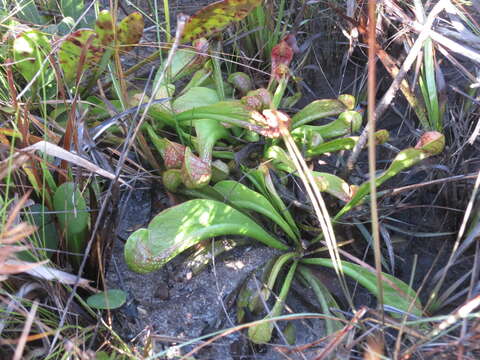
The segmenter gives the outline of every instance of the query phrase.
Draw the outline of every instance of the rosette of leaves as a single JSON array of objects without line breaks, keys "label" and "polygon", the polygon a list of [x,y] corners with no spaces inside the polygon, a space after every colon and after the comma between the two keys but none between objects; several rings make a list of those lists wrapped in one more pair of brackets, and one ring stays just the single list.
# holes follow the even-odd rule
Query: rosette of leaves
[{"label": "rosette of leaves", "polygon": [[[224,181],[216,184],[213,189],[220,197],[224,196],[226,203],[211,199],[206,191],[203,199],[191,200],[163,211],[152,220],[147,228],[137,230],[129,237],[125,246],[124,255],[128,266],[136,272],[145,273],[158,270],[179,254],[210,238],[224,235],[245,237],[253,239],[284,252],[266,272],[266,288],[259,293],[241,293],[240,298],[247,299],[248,304],[263,304],[259,297],[266,301],[273,298],[270,293],[275,287],[279,287],[280,291],[271,312],[264,317],[266,321],[250,329],[248,333],[252,341],[259,343],[269,342],[272,336],[273,323],[269,320],[281,314],[291,285],[297,276],[301,276],[304,281],[312,267],[320,266],[333,267],[331,260],[322,258],[302,258],[303,250],[298,237],[298,229],[291,226],[287,220],[285,207],[280,204],[281,200],[276,203],[270,201],[263,195],[250,189],[243,185],[234,181]],[[384,293],[385,303],[405,311],[409,310],[418,315],[421,314],[421,305],[416,299],[414,291],[401,281],[384,273]],[[376,294],[376,274],[355,264],[343,262],[345,273],[355,279],[372,293]],[[265,230],[258,222],[258,218],[255,214],[261,214],[285,231],[286,238],[283,240]],[[268,193],[267,182],[262,173],[257,173],[254,178]],[[297,267],[302,262],[302,273],[297,273]],[[280,211],[278,205],[282,206]]]}]

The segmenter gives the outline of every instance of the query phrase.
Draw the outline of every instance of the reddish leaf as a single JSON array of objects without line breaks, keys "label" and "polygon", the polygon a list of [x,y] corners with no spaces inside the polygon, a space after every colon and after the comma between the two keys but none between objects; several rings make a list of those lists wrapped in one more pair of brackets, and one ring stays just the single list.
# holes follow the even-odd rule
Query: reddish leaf
[{"label": "reddish leaf", "polygon": [[166,140],[166,144],[163,155],[166,168],[169,169],[180,169],[183,165],[185,154],[185,146],[177,143]]},{"label": "reddish leaf", "polygon": [[185,186],[192,189],[199,188],[205,186],[209,183],[211,176],[211,169],[209,165],[198,157],[193,154],[191,150],[187,147],[185,151],[185,156],[183,165],[182,170],[182,179]]}]

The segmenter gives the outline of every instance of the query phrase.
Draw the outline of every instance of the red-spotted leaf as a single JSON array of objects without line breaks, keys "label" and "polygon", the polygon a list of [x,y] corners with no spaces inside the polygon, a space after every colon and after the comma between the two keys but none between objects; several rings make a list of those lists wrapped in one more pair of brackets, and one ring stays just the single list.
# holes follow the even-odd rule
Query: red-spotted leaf
[{"label": "red-spotted leaf", "polygon": [[113,43],[114,39],[114,25],[112,16],[109,11],[104,10],[99,13],[95,25],[95,31],[98,37],[98,42],[105,47]]},{"label": "red-spotted leaf", "polygon": [[134,12],[128,16],[123,19],[117,26],[117,36],[118,40],[121,45],[121,50],[127,52],[131,50],[135,44],[139,42],[142,36],[144,29],[144,23],[143,16],[138,12]]},{"label": "red-spotted leaf", "polygon": [[[112,16],[108,11],[104,10],[99,13],[95,25],[95,30],[89,29],[82,29],[74,32],[66,37],[61,44],[58,55],[61,66],[66,78],[67,82],[74,80],[79,70],[82,72],[99,65],[107,48],[113,46],[114,34],[115,29]],[[122,47],[122,51],[129,51],[134,44],[138,43],[143,33],[144,23],[141,13],[132,13],[121,21],[116,27],[118,44]]]},{"label": "red-spotted leaf", "polygon": [[215,2],[203,8],[189,18],[184,31],[182,39],[182,42],[190,42],[196,39],[210,35],[221,30],[232,23],[241,20],[247,16],[249,12],[257,6],[261,4],[262,0],[224,0]]},{"label": "red-spotted leaf", "polygon": [[[78,71],[83,71],[95,64],[98,64],[104,52],[104,48],[98,46],[99,43],[95,31],[88,29],[82,29],[74,32],[66,37],[60,46],[58,55],[60,64],[68,83],[75,79]],[[84,61],[81,60],[82,54],[84,54]],[[88,50],[83,50],[86,46]]]}]

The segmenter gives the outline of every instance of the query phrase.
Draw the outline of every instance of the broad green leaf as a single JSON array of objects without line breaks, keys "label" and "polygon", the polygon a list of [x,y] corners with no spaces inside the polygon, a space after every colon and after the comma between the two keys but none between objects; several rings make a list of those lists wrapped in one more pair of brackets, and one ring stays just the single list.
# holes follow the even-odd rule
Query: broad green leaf
[{"label": "broad green leaf", "polygon": [[206,118],[228,123],[236,124],[235,120],[248,122],[250,118],[251,110],[239,101],[235,100],[229,101],[221,101],[211,105],[198,107],[180,113],[175,116],[177,122],[182,122],[200,119],[204,119]]},{"label": "broad green leaf", "polygon": [[290,238],[297,240],[298,236],[294,233],[289,225],[265,197],[259,193],[250,189],[244,185],[238,182],[230,180],[225,180],[214,185],[214,189],[220,193],[236,208],[255,211],[267,217],[281,227]]},{"label": "broad green leaf", "polygon": [[[386,280],[383,281],[383,289],[384,303],[388,305],[403,311],[412,313],[418,316],[422,316],[422,306],[416,295],[415,291],[402,281],[386,273],[382,273],[382,275]],[[342,267],[345,274],[357,281],[374,295],[378,295],[376,274],[356,264],[344,261],[342,261]],[[330,268],[334,267],[331,259],[323,258],[311,258],[301,260],[301,262],[305,264],[325,266]]]},{"label": "broad green leaf", "polygon": [[63,36],[69,34],[73,29],[75,24],[75,20],[71,17],[64,17],[58,24],[54,25],[53,26],[57,29],[51,34],[55,34],[59,36]]},{"label": "broad green leaf", "polygon": [[135,12],[122,19],[121,21],[117,26],[117,38],[121,46],[121,51],[127,52],[131,50],[135,44],[139,42],[143,34],[144,28],[144,23],[143,16],[139,12]]},{"label": "broad green leaf", "polygon": [[322,118],[330,116],[337,115],[348,109],[340,100],[334,99],[322,99],[320,100],[316,100],[312,102],[306,106],[292,117],[292,128],[296,128],[300,126]]},{"label": "broad green leaf", "polygon": [[193,87],[188,91],[174,100],[172,105],[174,112],[179,113],[189,110],[205,106],[212,105],[218,102],[219,98],[216,91],[212,89],[204,87]]},{"label": "broad green leaf", "polygon": [[262,0],[225,0],[215,2],[203,8],[188,19],[182,38],[182,42],[190,42],[201,37],[206,37],[216,32],[220,31],[227,26],[234,22],[239,21],[246,17],[250,11],[260,4],[261,4]]},{"label": "broad green leaf", "polygon": [[86,203],[81,193],[72,182],[67,182],[58,187],[54,195],[53,203],[57,218],[65,235],[68,250],[74,252],[79,252],[84,248],[85,242],[85,234],[88,226],[89,218]]},{"label": "broad green leaf", "polygon": [[[71,17],[71,18],[76,20],[80,18],[85,9],[84,2],[83,0],[60,0],[60,6],[62,13],[63,17]],[[82,25],[86,25],[84,22]]]},{"label": "broad green leaf", "polygon": [[248,217],[232,207],[216,201],[199,199],[191,200],[163,211],[152,220],[147,229],[140,229],[134,232],[127,240],[124,251],[125,260],[130,269],[140,273],[146,273],[157,270],[183,251],[208,238],[225,235],[240,235],[253,238],[269,246],[283,250],[288,250],[288,246],[276,239]]},{"label": "broad green leaf", "polygon": [[198,152],[201,159],[211,165],[212,159],[212,155],[213,149],[218,140],[223,138],[227,138],[229,134],[226,128],[219,122],[215,120],[209,119],[204,119],[200,120],[196,120],[194,123],[196,134],[196,142],[195,144]]},{"label": "broad green leaf", "polygon": [[19,18],[25,20],[31,24],[35,24],[42,25],[47,23],[45,17],[41,15],[38,9],[35,1],[31,0],[21,0],[15,3],[18,7],[19,11],[15,15]]},{"label": "broad green leaf", "polygon": [[[202,55],[194,49],[179,49],[173,56],[172,62],[165,75],[166,75],[163,80],[163,84],[173,83],[201,68],[207,57]],[[156,83],[160,78],[165,71],[166,61],[158,69],[155,78],[154,83]]]},{"label": "broad green leaf", "polygon": [[114,309],[119,308],[125,304],[126,300],[126,294],[123,290],[117,289],[111,289],[104,292],[99,293],[91,296],[87,298],[87,303],[90,307],[98,309]]},{"label": "broad green leaf", "polygon": [[27,81],[31,81],[37,73],[43,69],[44,73],[44,78],[47,78],[47,70],[50,70],[50,63],[45,60],[50,52],[51,49],[49,39],[41,32],[37,30],[29,30],[20,34],[13,42],[13,53],[16,64],[15,65],[18,70]]}]

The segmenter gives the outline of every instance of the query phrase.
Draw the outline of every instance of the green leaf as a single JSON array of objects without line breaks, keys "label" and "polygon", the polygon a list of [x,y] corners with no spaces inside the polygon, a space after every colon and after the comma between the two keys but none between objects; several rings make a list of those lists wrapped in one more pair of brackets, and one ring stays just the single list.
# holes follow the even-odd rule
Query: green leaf
[{"label": "green leaf", "polygon": [[232,23],[241,20],[246,17],[251,10],[252,10],[262,2],[261,0],[224,0],[215,2],[203,8],[190,17],[186,25],[182,38],[182,42],[189,42],[202,37],[206,37],[221,30]]},{"label": "green leaf", "polygon": [[31,24],[35,24],[42,25],[47,23],[45,17],[41,15],[38,9],[35,1],[31,0],[26,0],[22,1],[19,1],[17,5],[20,10],[15,15],[19,18],[25,20]]},{"label": "green leaf", "polygon": [[[27,217],[26,219],[30,224],[35,225],[37,229],[31,241],[35,247],[43,249],[58,250],[59,240],[54,217],[42,204],[34,204],[27,209]],[[37,261],[52,257],[54,253],[50,251],[39,250],[34,252],[27,250],[17,254],[18,257],[26,261]],[[38,253],[42,255],[38,259],[34,254]]]},{"label": "green leaf", "polygon": [[41,32],[37,30],[29,30],[20,34],[13,42],[13,53],[16,64],[15,65],[17,69],[28,82],[32,80],[37,73],[43,69],[44,73],[44,78],[48,77],[46,69],[51,70],[48,60],[44,65],[45,60],[51,49],[49,39]]},{"label": "green leaf", "polygon": [[[358,141],[359,137],[357,136],[353,136],[351,137],[345,137],[336,139],[323,143],[314,146],[309,147],[306,149],[306,153],[307,157],[319,155],[329,152],[333,152],[343,150],[353,150]],[[376,144],[382,144],[388,141],[389,135],[388,130],[379,130],[375,132]]]},{"label": "green leaf", "polygon": [[265,216],[280,226],[291,239],[297,240],[298,236],[294,233],[289,225],[265,197],[257,192],[236,181],[226,180],[215,184],[214,189],[220,193],[236,208],[255,211]]},{"label": "green leaf", "polygon": [[[385,278],[383,282],[383,288],[384,304],[394,307],[403,311],[412,313],[418,316],[422,316],[422,306],[416,295],[415,291],[402,281],[386,273],[381,274]],[[345,274],[357,281],[369,291],[376,296],[378,295],[377,281],[376,274],[363,267],[346,261],[342,261],[342,267]],[[301,260],[301,262],[305,264],[325,266],[331,268],[335,267],[330,259],[322,258],[311,258]]]},{"label": "green leaf", "polygon": [[53,203],[54,209],[57,213],[56,216],[64,232],[68,250],[74,252],[80,252],[83,250],[85,243],[85,233],[88,227],[89,215],[85,201],[81,193],[72,182],[67,182],[58,187],[54,195]]},{"label": "green leaf", "polygon": [[126,294],[123,290],[117,289],[110,289],[110,290],[96,294],[91,296],[87,299],[87,303],[90,307],[98,309],[115,309],[119,308],[125,304],[126,300]]},{"label": "green leaf", "polygon": [[172,105],[173,109],[176,113],[180,113],[184,111],[201,107],[214,104],[218,102],[219,98],[216,91],[212,89],[204,87],[193,87],[184,94],[175,99]]},{"label": "green leaf", "polygon": [[335,317],[341,319],[345,319],[342,314],[332,314],[331,309],[340,309],[340,307],[333,296],[328,289],[320,280],[311,270],[311,269],[305,266],[299,266],[298,270],[302,276],[304,281],[306,285],[311,287],[317,298],[320,304],[323,314],[333,318],[327,318],[325,319],[327,334],[330,335],[343,328],[344,324],[339,320],[332,319]]},{"label": "green leaf", "polygon": [[306,106],[292,117],[292,129],[319,119],[330,116],[337,115],[347,110],[347,106],[339,100],[335,99],[322,99],[320,100],[316,100],[312,102]]},{"label": "green leaf", "polygon": [[301,126],[292,131],[292,135],[296,141],[302,143],[308,148],[316,146],[322,143],[324,139],[328,139],[338,137],[358,131],[360,129],[362,122],[362,115],[355,111],[345,111],[340,114],[337,119],[325,125],[318,126],[306,125]]},{"label": "green leaf", "polygon": [[83,0],[60,0],[60,5],[62,12],[63,17],[70,17],[73,19],[79,19],[85,9]]},{"label": "green leaf", "polygon": [[[406,169],[431,156],[437,155],[443,151],[445,144],[445,137],[441,134],[437,132],[428,132],[423,134],[415,148],[411,148],[405,149],[398,153],[387,170],[385,171],[374,180],[377,188],[386,181]],[[335,221],[356,206],[370,193],[370,181],[365,181],[358,189],[351,199],[337,214],[334,218]]]},{"label": "green leaf", "polygon": [[[274,306],[271,311],[264,319],[267,320],[281,315],[284,305],[284,303],[287,297],[295,272],[298,263],[295,261],[291,266],[286,276],[282,285],[280,293],[276,301]],[[248,336],[252,342],[259,344],[270,342],[274,325],[272,321],[268,321],[253,326],[248,329]]]},{"label": "green leaf", "polygon": [[250,237],[272,247],[283,250],[288,250],[288,246],[278,240],[264,230],[250,218],[233,208],[217,201],[198,199],[189,201],[165,210],[156,216],[150,223],[147,229],[140,229],[134,232],[128,239],[125,246],[124,254],[127,265],[133,270],[140,273],[146,273],[157,270],[183,251],[208,238],[224,235],[240,235]]},{"label": "green leaf", "polygon": [[269,168],[264,165],[260,165],[258,169],[248,171],[246,174],[247,177],[255,186],[269,201],[277,210],[283,217],[290,226],[290,228],[294,231],[298,238],[300,237],[300,233],[297,226],[296,222],[293,218],[288,209],[278,194],[269,173]]},{"label": "green leaf", "polygon": [[249,121],[251,112],[250,109],[239,101],[235,100],[229,101],[221,101],[211,105],[198,107],[180,113],[176,115],[176,121],[181,122],[207,118],[223,122],[235,124],[232,120]]},{"label": "green leaf", "polygon": [[[346,202],[350,200],[352,196],[350,187],[347,182],[335,175],[329,173],[319,172],[312,172],[312,173],[320,191],[328,193]],[[274,145],[268,148],[265,153],[265,157],[273,160],[274,166],[278,169],[298,176],[294,163],[284,149]]]}]

